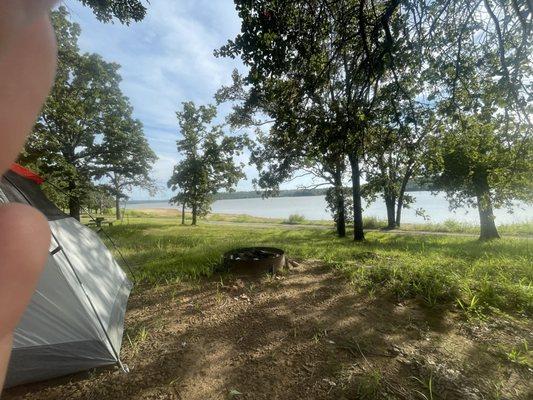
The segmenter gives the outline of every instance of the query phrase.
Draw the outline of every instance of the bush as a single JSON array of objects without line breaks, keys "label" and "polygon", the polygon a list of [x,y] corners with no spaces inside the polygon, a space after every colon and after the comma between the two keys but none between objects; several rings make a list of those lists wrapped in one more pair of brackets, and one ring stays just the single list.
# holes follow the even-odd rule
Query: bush
[{"label": "bush", "polygon": [[446,219],[443,223],[443,227],[442,231],[447,232],[465,232],[470,231],[468,230],[473,228],[468,224],[459,222],[452,219]]},{"label": "bush", "polygon": [[291,214],[288,219],[288,220],[283,221],[284,224],[289,224],[293,225],[300,224],[304,223],[306,220],[304,216],[299,214]]},{"label": "bush", "polygon": [[392,266],[386,265],[375,265],[370,268],[366,267],[360,267],[357,272],[352,275],[352,281],[356,282],[370,289],[386,288],[396,295],[397,299],[403,299],[419,297],[423,299],[428,305],[433,306],[437,304],[450,302],[457,298],[459,291],[458,284],[452,274],[443,274],[441,269],[435,266],[427,266],[423,267],[415,265]]},{"label": "bush", "polygon": [[363,225],[364,229],[378,229],[387,225],[387,222],[378,218],[374,216],[367,216],[369,217],[364,217],[363,221]]}]

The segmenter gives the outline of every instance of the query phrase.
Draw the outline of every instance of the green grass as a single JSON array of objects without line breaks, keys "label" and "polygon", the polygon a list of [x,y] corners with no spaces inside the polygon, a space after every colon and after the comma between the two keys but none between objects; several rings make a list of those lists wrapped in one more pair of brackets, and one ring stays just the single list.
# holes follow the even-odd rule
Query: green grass
[{"label": "green grass", "polygon": [[[479,226],[474,224],[464,223],[449,219],[441,223],[431,223],[431,222],[420,224],[402,224],[401,230],[416,231],[440,232],[453,233],[460,233],[479,234]],[[533,219],[527,222],[510,224],[502,224],[498,225],[498,230],[500,234],[507,235],[526,236],[533,235]]]},{"label": "green grass", "polygon": [[508,238],[496,241],[482,242],[470,237],[396,234],[377,232],[367,232],[367,242],[355,243],[348,239],[338,239],[331,230],[307,227],[288,229],[278,226],[259,228],[240,225],[223,225],[201,224],[197,227],[183,226],[173,217],[153,216],[149,218],[130,217],[122,224],[118,223],[108,230],[120,246],[123,253],[136,270],[141,281],[153,284],[195,279],[211,275],[220,262],[222,254],[231,248],[258,245],[282,247],[291,258],[320,260],[345,274],[358,290],[369,290],[402,299],[417,298],[431,306],[442,304],[471,310],[472,314],[481,315],[492,308],[512,313],[533,314],[533,271],[530,242],[526,239]]},{"label": "green grass", "polygon": [[[257,217],[245,214],[226,214],[212,213],[201,219],[209,222],[263,224],[283,225],[288,224],[293,225],[316,226],[333,227],[334,223],[330,220],[308,220],[303,215],[294,214],[285,219],[279,218]],[[431,222],[415,224],[407,223],[402,224],[401,231],[405,231],[447,233],[462,233],[475,235],[479,234],[479,228],[476,224],[463,223],[450,219],[440,223],[431,223]],[[181,211],[177,209],[139,209],[137,210],[127,210],[124,219],[127,223],[128,218],[147,218],[174,217],[181,222]],[[516,236],[533,236],[533,219],[526,222],[511,224],[504,224],[498,225],[498,229],[501,235]],[[370,216],[372,217],[365,217],[363,223],[365,229],[385,229],[388,221]],[[105,214],[100,215],[109,219],[114,219],[114,209],[109,209]],[[190,213],[186,213],[186,223],[190,223],[191,217]],[[84,221],[88,221],[88,217],[84,216]]]}]

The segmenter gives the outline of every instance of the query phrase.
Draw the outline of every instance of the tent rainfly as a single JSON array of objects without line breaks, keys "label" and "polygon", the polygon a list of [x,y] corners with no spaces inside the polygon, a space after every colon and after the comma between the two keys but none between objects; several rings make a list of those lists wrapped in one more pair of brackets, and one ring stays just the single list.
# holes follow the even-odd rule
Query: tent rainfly
[{"label": "tent rainfly", "polygon": [[48,219],[52,235],[50,254],[34,295],[15,332],[13,348],[6,379],[6,387],[53,378],[88,369],[117,363],[121,365],[119,357],[122,339],[125,309],[132,284],[95,232],[65,214],[47,199],[38,186],[44,181],[32,172],[18,165],[14,165],[0,180],[0,203],[13,202],[29,204],[40,210]]}]

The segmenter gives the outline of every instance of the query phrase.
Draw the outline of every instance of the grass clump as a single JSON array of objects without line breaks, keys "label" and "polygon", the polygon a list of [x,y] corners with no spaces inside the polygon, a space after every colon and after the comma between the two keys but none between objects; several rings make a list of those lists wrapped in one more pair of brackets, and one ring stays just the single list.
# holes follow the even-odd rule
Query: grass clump
[{"label": "grass clump", "polygon": [[306,219],[303,215],[297,214],[291,214],[287,220],[283,221],[284,224],[288,224],[292,225],[303,224],[306,220]]},{"label": "grass clump", "polygon": [[387,226],[387,221],[373,216],[363,217],[363,227],[366,229],[379,229],[383,228]]},{"label": "grass clump", "polygon": [[354,283],[373,291],[377,289],[389,291],[396,296],[398,300],[410,298],[421,298],[424,302],[430,306],[434,306],[440,303],[450,302],[457,298],[459,291],[459,286],[453,274],[443,274],[439,266],[418,264],[407,265],[397,264],[389,265],[383,263],[373,266],[368,266],[356,268],[353,273],[349,272]]},{"label": "grass clump", "polygon": [[427,400],[433,400],[437,398],[436,396],[433,377],[431,374],[426,379],[416,378],[418,377],[413,377],[413,379],[419,383],[422,387],[424,391],[416,390],[415,389],[415,393],[417,393],[422,399]]},{"label": "grass clump", "polygon": [[[470,223],[455,221],[457,220],[449,219],[440,223],[430,222],[417,224],[409,223],[402,224],[400,230],[411,231],[418,231],[450,233],[459,233],[477,235],[479,234],[479,225]],[[533,235],[533,219],[526,222],[507,224],[502,224],[498,225],[499,234],[513,236],[525,236],[525,237]]]},{"label": "grass clump", "polygon": [[471,294],[468,300],[463,299],[459,298],[456,299],[457,304],[464,313],[468,318],[476,317],[480,318],[484,316],[480,305],[480,298],[475,294]]},{"label": "grass clump", "polygon": [[145,326],[141,326],[137,331],[133,332],[126,331],[125,334],[131,349],[134,354],[137,354],[140,348],[144,342],[146,342],[149,336],[149,333]]},{"label": "grass clump", "polygon": [[524,340],[523,342],[516,346],[505,352],[506,358],[511,362],[517,364],[521,366],[525,366],[533,369],[533,350],[530,350],[528,343]]},{"label": "grass clump", "polygon": [[379,369],[374,369],[369,371],[362,374],[356,378],[356,383],[357,387],[356,391],[358,398],[363,399],[376,399],[381,397],[383,375]]}]

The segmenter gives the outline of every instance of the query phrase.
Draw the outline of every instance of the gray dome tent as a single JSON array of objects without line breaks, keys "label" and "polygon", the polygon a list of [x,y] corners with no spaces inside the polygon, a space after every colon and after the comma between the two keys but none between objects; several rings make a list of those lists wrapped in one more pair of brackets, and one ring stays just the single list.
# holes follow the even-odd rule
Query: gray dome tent
[{"label": "gray dome tent", "polygon": [[96,367],[118,363],[122,338],[125,309],[132,284],[95,232],[65,214],[45,197],[38,185],[42,180],[38,176],[16,164],[0,180],[0,202],[14,202],[31,204],[45,214],[49,221],[52,237],[49,257],[35,292],[28,307],[15,331],[13,348],[6,379],[6,387],[48,379]]}]

